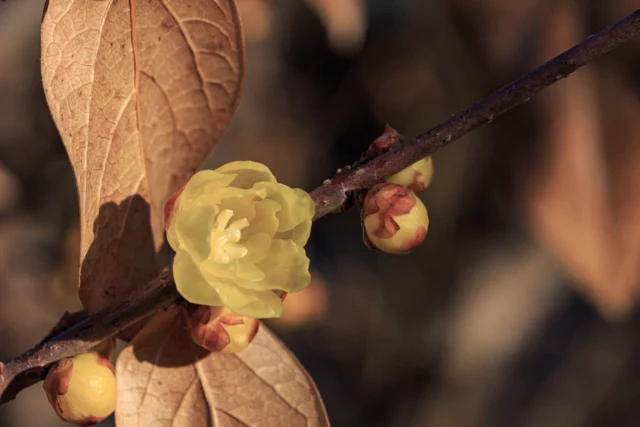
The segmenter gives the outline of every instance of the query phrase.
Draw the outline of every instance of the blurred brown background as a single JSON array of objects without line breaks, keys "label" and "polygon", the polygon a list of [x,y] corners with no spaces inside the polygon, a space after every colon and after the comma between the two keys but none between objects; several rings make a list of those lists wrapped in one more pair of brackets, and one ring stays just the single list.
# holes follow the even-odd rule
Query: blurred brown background
[{"label": "blurred brown background", "polygon": [[[315,275],[311,288],[287,299],[286,317],[270,324],[300,358],[318,384],[334,427],[640,426],[640,317],[634,307],[640,270],[640,38],[539,95],[534,100],[435,154],[435,180],[423,195],[432,220],[426,244],[410,256],[395,257],[364,248],[356,210],[317,222],[308,249]],[[426,129],[638,7],[633,0],[238,0],[245,22],[249,71],[240,110],[207,167],[242,158],[265,162],[283,182],[309,190],[360,155],[388,122],[409,137]],[[77,309],[78,212],[74,177],[45,103],[39,76],[39,27],[43,0],[10,0],[0,6],[0,360],[7,360],[35,344],[64,311]],[[60,426],[39,385],[0,409],[0,426]]]}]

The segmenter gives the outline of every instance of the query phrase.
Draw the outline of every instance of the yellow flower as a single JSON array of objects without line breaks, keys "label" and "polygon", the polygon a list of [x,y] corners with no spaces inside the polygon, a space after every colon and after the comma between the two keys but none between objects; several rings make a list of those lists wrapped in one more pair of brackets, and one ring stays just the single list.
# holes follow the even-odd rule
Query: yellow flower
[{"label": "yellow flower", "polygon": [[192,177],[176,200],[167,232],[168,241],[176,253],[174,264],[174,277],[179,293],[191,303],[212,306],[226,306],[235,313],[256,318],[280,317],[282,310],[282,300],[275,291],[296,292],[306,287],[310,283],[309,261],[303,248],[309,238],[315,203],[306,192],[278,183],[269,169],[262,164],[248,161],[239,161],[226,164],[218,169],[198,172]]}]

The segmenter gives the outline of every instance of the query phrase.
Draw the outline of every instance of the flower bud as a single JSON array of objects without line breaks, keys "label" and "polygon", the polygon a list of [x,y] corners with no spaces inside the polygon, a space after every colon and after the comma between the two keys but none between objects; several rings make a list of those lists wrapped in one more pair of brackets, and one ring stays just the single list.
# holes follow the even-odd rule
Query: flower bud
[{"label": "flower bud", "polygon": [[432,158],[427,156],[396,174],[393,175],[386,180],[386,182],[407,187],[417,193],[422,192],[431,182],[434,171],[433,166]]},{"label": "flower bud", "polygon": [[116,390],[115,371],[112,364],[95,352],[82,354],[70,359],[63,359],[51,368],[44,382],[44,388],[50,403],[59,417],[65,421],[79,425],[87,426],[97,424],[106,418],[115,410],[116,402]]},{"label": "flower bud", "polygon": [[377,184],[368,193],[365,199],[362,210],[362,220],[365,244],[369,247],[373,246],[385,252],[393,254],[405,254],[410,252],[422,243],[426,237],[429,223],[428,213],[424,205],[414,192],[405,187],[392,184]]},{"label": "flower bud", "polygon": [[386,152],[394,146],[399,144],[400,140],[400,137],[396,129],[393,128],[387,124],[383,133],[370,144],[366,153],[366,157],[373,158],[377,156]]},{"label": "flower bud", "polygon": [[219,306],[201,306],[197,307],[190,318],[190,326],[192,339],[195,343],[208,350],[213,352],[236,353],[245,349],[253,339],[257,333],[260,323],[258,319],[240,315],[232,312],[228,308]]}]

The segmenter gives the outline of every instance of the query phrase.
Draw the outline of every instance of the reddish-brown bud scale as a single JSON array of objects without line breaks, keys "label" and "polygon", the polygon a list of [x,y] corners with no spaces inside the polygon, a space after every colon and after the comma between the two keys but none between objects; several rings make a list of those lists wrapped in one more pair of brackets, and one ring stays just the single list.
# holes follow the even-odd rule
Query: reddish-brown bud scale
[{"label": "reddish-brown bud scale", "polygon": [[230,339],[229,335],[218,320],[217,315],[212,317],[212,310],[215,310],[218,314],[222,311],[222,307],[198,306],[192,314],[190,318],[190,326],[192,339],[196,344],[213,352],[220,352],[230,343]]},{"label": "reddish-brown bud scale", "polygon": [[399,134],[396,129],[393,128],[387,124],[382,134],[371,143],[365,155],[365,156],[369,158],[373,158],[378,156],[386,152],[394,146],[399,144],[400,139]]},{"label": "reddish-brown bud scale", "polygon": [[71,372],[73,367],[73,363],[71,359],[64,359],[57,363],[57,365],[51,369],[47,377],[48,387],[46,381],[44,386],[48,388],[47,398],[58,416],[64,420],[63,411],[58,397],[65,395],[68,391],[71,378]]},{"label": "reddish-brown bud scale", "polygon": [[244,324],[243,316],[233,313],[228,313],[224,315],[219,317],[220,321],[222,324],[231,325],[235,325]]}]

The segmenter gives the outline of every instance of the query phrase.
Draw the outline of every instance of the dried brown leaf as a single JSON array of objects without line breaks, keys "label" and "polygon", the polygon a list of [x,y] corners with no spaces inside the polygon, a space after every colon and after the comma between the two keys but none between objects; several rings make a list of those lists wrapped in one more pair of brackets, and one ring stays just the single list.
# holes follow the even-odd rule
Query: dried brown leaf
[{"label": "dried brown leaf", "polygon": [[[531,179],[526,201],[530,224],[537,235],[545,243],[575,280],[580,290],[585,293],[605,315],[614,318],[627,314],[634,305],[640,282],[640,195],[637,189],[640,178],[637,165],[640,160],[638,115],[640,111],[640,101],[629,90],[631,84],[619,70],[606,70],[600,75],[603,86],[601,99],[597,99],[597,76],[585,69],[553,88],[543,98],[547,126],[544,141],[543,165]],[[552,23],[544,27],[552,49],[558,50],[582,38],[577,11],[560,7],[562,13],[554,13],[550,18]],[[560,41],[563,46],[553,46]]]},{"label": "dried brown leaf", "polygon": [[237,355],[210,353],[192,343],[185,329],[185,321],[180,308],[157,315],[120,355],[117,362],[118,398],[116,421],[119,426],[131,427],[152,425],[163,426],[268,427],[272,426],[303,427],[323,427],[329,425],[320,396],[311,378],[281,342],[262,325],[259,332],[249,347]]},{"label": "dried brown leaf", "polygon": [[207,157],[225,130],[235,110],[244,74],[243,40],[234,0],[50,0],[42,24],[42,66],[43,84],[50,109],[73,165],[79,190],[81,218],[81,261],[80,297],[85,307],[92,311],[123,300],[139,290],[133,288],[156,274],[163,260],[155,255],[163,243],[163,205],[166,199],[184,184]]}]

